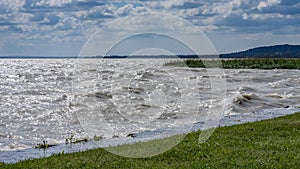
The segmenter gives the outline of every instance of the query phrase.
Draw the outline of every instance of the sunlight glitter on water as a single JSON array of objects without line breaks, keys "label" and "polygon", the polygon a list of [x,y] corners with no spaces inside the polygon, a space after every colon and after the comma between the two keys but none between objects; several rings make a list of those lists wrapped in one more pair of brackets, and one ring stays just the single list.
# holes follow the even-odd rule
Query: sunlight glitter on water
[{"label": "sunlight glitter on water", "polygon": [[[225,108],[224,115],[232,115],[255,112],[267,109],[290,107],[297,105],[300,99],[299,70],[224,70],[224,74],[213,77],[207,74],[206,69],[165,67],[160,66],[168,60],[155,59],[151,60],[134,59],[128,60],[113,60],[96,62],[92,60],[76,67],[76,60],[61,59],[29,60],[1,60],[0,80],[0,106],[1,110],[0,115],[0,151],[10,151],[31,148],[43,140],[47,140],[52,144],[64,143],[65,139],[72,134],[77,138],[93,137],[94,134],[101,135],[108,140],[115,135],[124,138],[130,133],[141,133],[145,131],[153,131],[159,129],[189,125],[192,129],[192,124],[206,120],[209,111],[212,107],[224,104]],[[214,99],[216,93],[212,93],[210,84],[213,78],[226,80],[227,95],[225,100]],[[81,90],[74,90],[74,86],[81,86]],[[73,84],[78,79],[82,81],[77,84]]]}]

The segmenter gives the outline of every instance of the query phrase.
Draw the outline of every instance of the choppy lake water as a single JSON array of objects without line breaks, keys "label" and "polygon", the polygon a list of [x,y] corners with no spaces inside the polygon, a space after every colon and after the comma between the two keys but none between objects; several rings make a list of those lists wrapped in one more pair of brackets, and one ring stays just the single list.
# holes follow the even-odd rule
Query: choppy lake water
[{"label": "choppy lake water", "polygon": [[[131,133],[140,133],[141,138],[175,134],[173,129],[184,128],[180,133],[211,126],[205,122],[214,121],[220,125],[228,125],[274,117],[292,113],[299,110],[300,92],[300,70],[231,70],[176,67],[169,67],[161,66],[169,60],[157,59],[82,59],[78,60],[66,59],[3,59],[0,64],[0,161],[11,162],[22,159],[29,158],[25,154],[10,160],[12,155],[25,149],[29,149],[46,139],[50,144],[64,143],[66,138],[73,134],[75,138],[91,138],[95,135],[104,137],[100,146],[112,145],[128,141],[127,135]],[[90,144],[85,146],[91,148],[96,147]],[[41,153],[32,157],[39,157]]]}]

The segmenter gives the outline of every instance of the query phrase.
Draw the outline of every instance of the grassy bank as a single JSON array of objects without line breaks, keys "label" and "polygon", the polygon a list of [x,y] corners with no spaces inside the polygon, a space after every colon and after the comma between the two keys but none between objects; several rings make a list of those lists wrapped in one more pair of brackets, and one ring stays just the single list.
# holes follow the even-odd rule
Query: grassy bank
[{"label": "grassy bank", "polygon": [[[194,132],[187,135],[180,144],[164,153],[150,158],[136,159],[121,157],[110,153],[102,149],[98,149],[75,153],[55,155],[48,158],[38,159],[25,161],[15,164],[8,165],[0,164],[0,168],[91,168],[231,168],[298,168],[300,165],[300,113],[295,114],[270,120],[226,127],[217,128],[213,134],[206,143],[198,144],[199,132]],[[138,143],[141,145],[150,143]],[[134,145],[122,145],[126,147]]]},{"label": "grassy bank", "polygon": [[300,69],[300,59],[296,59],[272,58],[265,59],[243,59],[211,60],[205,60],[195,59],[181,60],[173,61],[166,63],[165,62],[165,66],[186,66],[191,67],[208,68],[221,67],[225,69]]}]

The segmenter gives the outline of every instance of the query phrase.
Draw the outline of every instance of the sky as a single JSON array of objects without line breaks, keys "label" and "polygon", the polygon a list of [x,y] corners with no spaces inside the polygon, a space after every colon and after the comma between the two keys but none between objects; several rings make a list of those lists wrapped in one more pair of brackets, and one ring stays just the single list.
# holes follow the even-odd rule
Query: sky
[{"label": "sky", "polygon": [[[182,49],[176,45],[183,43],[183,47],[189,46],[196,53],[205,54],[234,52],[260,46],[267,46],[279,44],[300,44],[300,0],[294,0],[177,0],[105,1],[79,0],[0,0],[0,56],[67,56],[90,55],[104,55],[115,46],[122,44],[124,48],[143,43],[150,48],[161,47],[160,51],[170,52],[167,44],[175,44],[177,49]],[[136,54],[141,51],[132,51]],[[146,36],[138,36],[144,33]],[[164,39],[169,36],[169,40]],[[159,44],[150,46],[154,43]]]}]

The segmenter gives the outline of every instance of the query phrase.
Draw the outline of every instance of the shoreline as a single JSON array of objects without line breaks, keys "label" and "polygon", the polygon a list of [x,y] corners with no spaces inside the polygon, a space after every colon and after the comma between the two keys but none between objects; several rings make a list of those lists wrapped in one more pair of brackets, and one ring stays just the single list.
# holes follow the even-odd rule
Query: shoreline
[{"label": "shoreline", "polygon": [[[102,148],[90,150],[82,152],[64,154],[62,153],[45,158],[24,161],[14,164],[5,164],[0,162],[0,168],[64,168],[152,168],[221,168],[283,168],[297,168],[300,164],[299,148],[300,112],[294,114],[269,120],[265,120],[257,122],[217,128],[212,136],[205,143],[199,143],[199,135],[203,133],[200,131],[188,133],[178,145],[158,155],[147,158],[129,158],[111,153]],[[146,148],[154,144],[163,144],[175,138],[171,137],[165,139],[142,143],[118,146],[117,149],[121,151],[125,149],[130,150],[141,147]]]},{"label": "shoreline", "polygon": [[192,59],[180,60],[170,61],[164,64],[164,66],[186,67],[193,68],[212,68],[233,69],[263,69],[267,70],[276,69],[296,69],[296,70],[300,69],[300,59],[298,58],[237,58],[233,59],[226,59],[210,60]]},{"label": "shoreline", "polygon": [[[99,141],[95,141],[90,139],[86,142],[74,144],[66,144],[62,143],[47,149],[39,149],[33,148],[21,150],[0,152],[0,162],[4,162],[6,164],[15,163],[32,159],[48,157],[56,154],[65,153],[65,154],[85,151],[93,149],[101,148],[105,148],[111,146],[116,146],[129,144],[133,144],[139,142],[146,142],[148,141],[166,138],[172,136],[183,134],[186,134],[200,130],[203,130],[204,125],[209,123],[211,119],[205,122],[201,121],[193,124],[192,127],[181,126],[180,128],[164,129],[159,129],[152,131],[145,131],[138,133],[136,133],[136,137],[132,138],[131,137],[112,139],[104,139]],[[219,124],[216,128],[228,126],[232,126],[246,123],[260,121],[284,116],[288,115],[293,114],[300,111],[300,108],[298,106],[290,108],[285,108],[269,109],[255,112],[251,113],[238,113],[224,116],[220,119]],[[157,137],[157,135],[165,132],[167,129],[168,131],[165,136],[161,136]],[[186,128],[190,127],[188,133],[186,133]],[[109,144],[106,142],[110,142]]]}]

